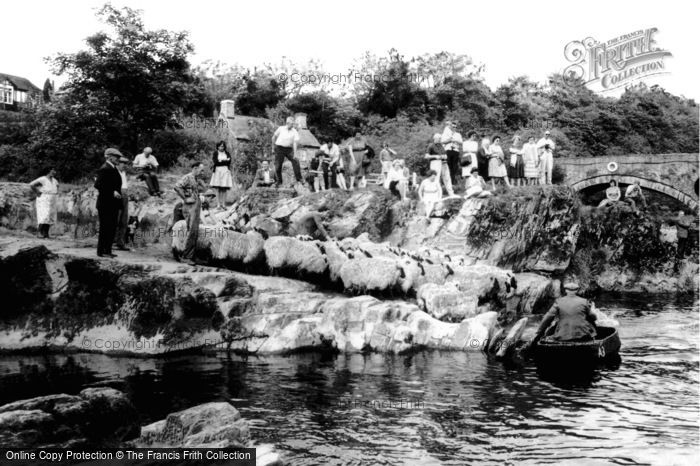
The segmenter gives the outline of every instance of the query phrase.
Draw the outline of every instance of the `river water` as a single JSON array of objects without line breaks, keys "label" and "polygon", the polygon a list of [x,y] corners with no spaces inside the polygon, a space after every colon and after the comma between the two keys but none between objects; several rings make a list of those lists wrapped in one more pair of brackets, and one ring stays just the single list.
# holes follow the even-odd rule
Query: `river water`
[{"label": "river water", "polygon": [[208,401],[230,400],[252,424],[252,433],[258,443],[273,443],[294,465],[377,464],[664,464],[700,464],[698,448],[700,409],[699,312],[691,302],[629,297],[600,299],[596,304],[620,321],[622,345],[620,367],[602,368],[575,381],[541,376],[533,365],[507,367],[479,353],[426,351],[410,355],[326,355],[313,353],[259,358],[218,355],[195,355],[158,359],[112,358],[100,355],[0,356],[0,403],[52,393],[76,393],[88,386],[108,385],[126,392],[142,414],[144,424],[165,417],[167,413]]}]

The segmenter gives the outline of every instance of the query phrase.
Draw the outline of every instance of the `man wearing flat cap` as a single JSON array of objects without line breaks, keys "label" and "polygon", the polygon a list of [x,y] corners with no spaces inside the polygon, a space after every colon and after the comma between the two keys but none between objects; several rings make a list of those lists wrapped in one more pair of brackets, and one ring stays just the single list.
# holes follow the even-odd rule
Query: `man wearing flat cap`
[{"label": "man wearing flat cap", "polygon": [[[584,298],[577,296],[579,285],[574,282],[569,282],[564,285],[566,292],[565,296],[559,298],[544,316],[533,340],[534,343],[546,333],[545,339],[556,341],[587,341],[594,340],[597,332],[595,325],[596,316],[592,313],[590,302]],[[556,320],[553,330],[549,328],[551,323]]]},{"label": "man wearing flat cap", "polygon": [[105,150],[105,162],[98,171],[96,180],[94,186],[98,191],[96,207],[98,211],[99,227],[97,250],[98,257],[117,257],[112,252],[112,242],[114,241],[119,212],[122,205],[122,198],[121,193],[122,179],[116,166],[122,154],[115,148],[109,148]]}]

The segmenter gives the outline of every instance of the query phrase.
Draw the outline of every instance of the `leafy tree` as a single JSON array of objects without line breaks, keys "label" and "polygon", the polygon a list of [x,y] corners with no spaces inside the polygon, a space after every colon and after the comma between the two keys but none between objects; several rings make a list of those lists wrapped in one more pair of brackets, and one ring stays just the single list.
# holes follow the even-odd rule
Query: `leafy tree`
[{"label": "leafy tree", "polygon": [[411,70],[408,62],[396,51],[392,50],[390,54],[390,59],[384,69],[378,69],[372,75],[372,84],[367,93],[358,98],[358,108],[365,114],[374,113],[383,117],[394,118],[401,112],[414,121],[420,118],[428,108],[429,101],[427,91],[419,86],[415,75]]},{"label": "leafy tree", "polygon": [[450,112],[458,112],[462,123],[466,123],[470,128],[489,127],[496,129],[499,125],[499,110],[498,103],[490,89],[482,81],[472,78],[454,77],[456,78],[447,78],[443,84],[433,90],[433,100],[439,111],[437,115],[439,120]]},{"label": "leafy tree", "polygon": [[194,50],[186,32],[173,32],[165,30],[146,30],[140,12],[127,7],[118,10],[109,3],[98,10],[97,16],[110,28],[109,32],[99,32],[87,38],[88,49],[75,53],[67,54],[61,53],[50,60],[56,74],[68,74],[68,79],[64,87],[67,105],[81,104],[105,115],[107,124],[102,128],[108,141],[129,151],[136,151],[139,138],[163,127],[171,116],[179,109],[191,110],[202,97],[202,90],[191,70],[187,57]]},{"label": "leafy tree", "polygon": [[258,72],[251,74],[245,74],[238,79],[235,85],[235,90],[236,112],[242,115],[258,117],[264,117],[267,108],[276,106],[285,96],[283,83],[279,82],[274,76],[266,72]]}]

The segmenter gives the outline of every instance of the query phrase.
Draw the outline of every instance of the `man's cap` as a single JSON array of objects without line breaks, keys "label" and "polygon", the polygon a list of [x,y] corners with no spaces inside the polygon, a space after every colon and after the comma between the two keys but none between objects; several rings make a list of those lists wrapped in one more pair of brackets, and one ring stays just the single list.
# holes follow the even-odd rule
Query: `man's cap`
[{"label": "man's cap", "polygon": [[551,134],[550,133],[549,129],[548,131],[547,129],[544,134],[547,135]]},{"label": "man's cap", "polygon": [[121,157],[122,155],[120,151],[118,149],[114,148],[107,148],[104,153],[105,156],[112,156]]},{"label": "man's cap", "polygon": [[579,289],[579,284],[575,282],[571,281],[570,282],[566,282],[564,285],[564,289],[574,291]]},{"label": "man's cap", "polygon": [[203,193],[204,197],[208,197],[212,196],[214,197],[217,195],[215,191],[212,189],[208,189]]}]

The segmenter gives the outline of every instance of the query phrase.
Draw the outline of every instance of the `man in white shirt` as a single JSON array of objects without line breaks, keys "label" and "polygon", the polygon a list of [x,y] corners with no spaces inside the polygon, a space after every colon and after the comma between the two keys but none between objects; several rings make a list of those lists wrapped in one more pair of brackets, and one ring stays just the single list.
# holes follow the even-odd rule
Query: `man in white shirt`
[{"label": "man in white shirt", "polygon": [[452,185],[456,185],[458,181],[460,170],[460,152],[462,148],[462,137],[460,133],[456,131],[456,124],[448,120],[441,136],[441,142],[445,148],[447,159],[447,165],[449,169]]},{"label": "man in white shirt", "polygon": [[542,175],[541,180],[542,184],[552,184],[553,157],[553,153],[555,149],[555,142],[551,139],[549,130],[544,132],[544,137],[538,141],[537,146],[540,156],[540,167]]},{"label": "man in white shirt", "polygon": [[117,169],[121,178],[121,207],[118,215],[117,228],[114,240],[117,249],[125,251],[129,251],[129,248],[125,246],[125,240],[128,227],[128,220],[129,216],[128,205],[128,184],[126,171],[130,162],[128,158],[124,156],[121,156],[118,162]]},{"label": "man in white shirt", "polygon": [[289,116],[286,120],[286,125],[277,128],[272,137],[273,150],[275,155],[275,168],[278,184],[282,184],[283,180],[282,175],[282,168],[285,158],[291,161],[297,184],[302,182],[302,177],[299,162],[297,156],[297,145],[300,139],[298,132],[294,126],[294,118]]},{"label": "man in white shirt", "polygon": [[150,196],[160,196],[161,194],[159,187],[159,183],[156,174],[159,165],[157,159],[152,154],[152,149],[149,147],[145,147],[143,152],[137,155],[133,162],[133,167],[138,169],[141,173],[140,177],[146,182]]}]

